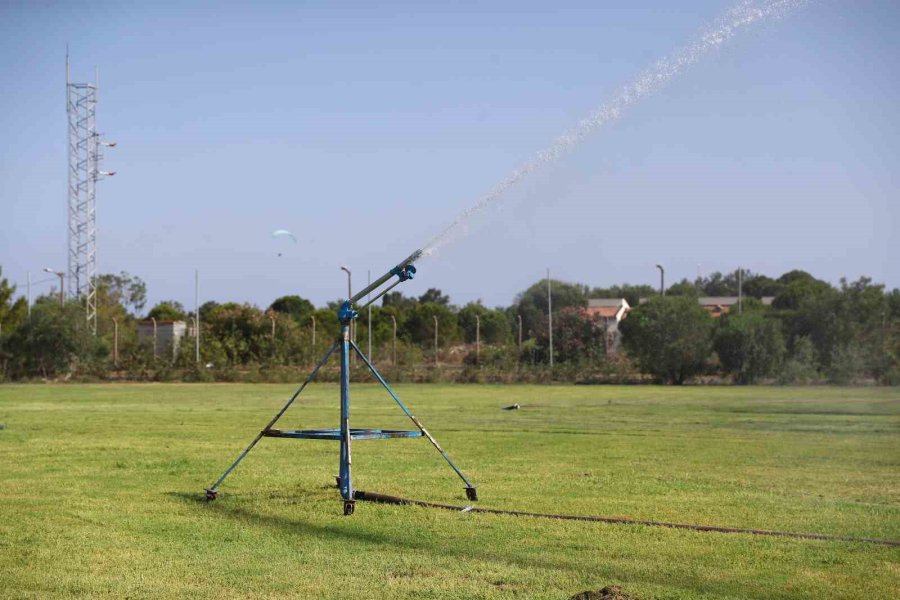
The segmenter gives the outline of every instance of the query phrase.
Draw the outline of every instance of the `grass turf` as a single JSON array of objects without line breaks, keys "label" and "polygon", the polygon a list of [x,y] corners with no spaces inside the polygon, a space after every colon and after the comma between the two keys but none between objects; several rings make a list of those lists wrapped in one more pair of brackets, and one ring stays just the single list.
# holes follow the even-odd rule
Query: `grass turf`
[{"label": "grass turf", "polygon": [[[201,495],[294,391],[290,385],[129,384],[0,386],[0,597],[22,598],[89,596],[176,598],[191,594],[229,598],[567,598],[577,592],[613,584],[640,598],[894,598],[900,586],[900,549],[857,543],[802,540],[476,514],[360,503],[353,517],[343,517],[333,475],[337,472],[338,444],[330,441],[264,439],[222,486],[217,502],[199,501]],[[479,489],[479,506],[527,511],[627,517],[686,523],[900,539],[900,391],[881,388],[475,386],[401,385],[397,391]],[[354,443],[354,485],[359,489],[466,506],[461,482],[424,438],[360,441]],[[338,386],[316,383],[278,423],[283,428],[334,427],[338,422]],[[354,385],[352,426],[410,429],[394,402],[375,385]],[[498,410],[516,402],[520,411]]]}]

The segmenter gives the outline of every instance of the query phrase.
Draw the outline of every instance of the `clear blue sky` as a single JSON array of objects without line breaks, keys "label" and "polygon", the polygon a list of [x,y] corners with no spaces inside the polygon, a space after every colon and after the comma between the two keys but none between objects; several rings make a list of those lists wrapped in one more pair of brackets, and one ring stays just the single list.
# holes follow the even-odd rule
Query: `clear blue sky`
[{"label": "clear blue sky", "polygon": [[[321,304],[345,293],[342,263],[349,266],[360,284],[370,268],[374,277],[418,247],[495,184],[657,59],[676,49],[733,3],[724,0],[612,0],[603,2],[447,2],[113,3],[4,2],[0,7],[0,215],[0,265],[11,280],[42,279],[42,267],[66,268],[66,185],[65,44],[70,43],[73,80],[90,80],[100,67],[99,127],[120,145],[107,153],[105,167],[119,173],[98,185],[99,272],[127,271],[146,279],[151,302],[171,298],[193,305],[193,268],[200,268],[202,299],[249,301],[266,307],[276,296],[295,292]],[[749,31],[639,104],[553,166],[535,174],[474,223],[468,235],[421,264],[420,276],[403,289],[414,296],[437,286],[459,303],[480,298],[488,305],[506,304],[550,267],[557,278],[591,284],[657,283],[656,262],[666,265],[668,281],[742,266],[774,276],[797,267],[834,282],[867,274],[891,287],[900,286],[900,125],[900,4],[888,0],[822,1]],[[300,243],[283,248],[268,236],[279,227],[294,231]]]}]

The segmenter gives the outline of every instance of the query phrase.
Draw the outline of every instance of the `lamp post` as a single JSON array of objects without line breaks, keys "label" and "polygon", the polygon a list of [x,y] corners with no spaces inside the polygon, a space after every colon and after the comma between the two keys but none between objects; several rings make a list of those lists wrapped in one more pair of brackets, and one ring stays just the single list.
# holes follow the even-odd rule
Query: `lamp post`
[{"label": "lamp post", "polygon": [[348,299],[352,298],[352,273],[346,266],[342,266],[339,268],[347,273]]},{"label": "lamp post", "polygon": [[658,268],[660,272],[660,295],[663,296],[665,295],[664,280],[664,269],[660,264],[656,264],[656,268]]},{"label": "lamp post", "polygon": [[64,307],[64,287],[63,289],[64,281],[64,272],[58,272],[53,269],[46,267],[44,271],[58,276],[60,279],[60,288],[59,295],[60,307]]}]

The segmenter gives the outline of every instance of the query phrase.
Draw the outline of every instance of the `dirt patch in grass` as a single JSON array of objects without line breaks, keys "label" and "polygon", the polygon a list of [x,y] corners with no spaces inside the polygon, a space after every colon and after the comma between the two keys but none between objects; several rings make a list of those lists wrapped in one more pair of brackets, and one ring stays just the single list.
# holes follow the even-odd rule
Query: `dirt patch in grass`
[{"label": "dirt patch in grass", "polygon": [[626,594],[617,586],[608,586],[596,591],[585,591],[571,596],[570,600],[641,600],[636,597]]}]

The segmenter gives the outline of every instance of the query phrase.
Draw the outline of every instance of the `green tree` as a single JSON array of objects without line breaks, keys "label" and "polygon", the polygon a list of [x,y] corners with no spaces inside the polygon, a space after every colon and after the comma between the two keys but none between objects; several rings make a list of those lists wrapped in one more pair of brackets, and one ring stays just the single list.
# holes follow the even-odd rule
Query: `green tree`
[{"label": "green tree", "polygon": [[79,301],[71,301],[60,307],[56,296],[43,296],[37,299],[32,309],[31,318],[22,322],[8,341],[12,357],[9,364],[10,372],[14,377],[39,377],[52,378],[79,372],[91,372],[107,361],[108,347],[88,329],[83,306]]},{"label": "green tree", "polygon": [[121,305],[128,313],[137,314],[146,306],[146,283],[140,278],[123,271],[118,274],[102,274],[97,277],[96,284],[98,296],[103,295],[110,304]]},{"label": "green tree", "polygon": [[490,309],[483,306],[480,301],[469,303],[458,312],[458,324],[465,342],[474,343],[476,339],[476,315],[480,320],[480,330],[481,342],[487,344],[501,344],[509,341],[511,332],[509,319],[502,309]]},{"label": "green tree", "polygon": [[[517,296],[514,305],[511,310],[513,320],[519,314],[522,318],[523,329],[525,337],[532,337],[546,331],[547,327],[547,314],[548,302],[547,279],[542,279]],[[551,283],[552,295],[552,305],[554,313],[567,308],[574,307],[583,308],[587,306],[588,287],[583,285],[568,283],[552,279]]]},{"label": "green tree", "polygon": [[399,311],[410,310],[417,302],[417,300],[413,298],[408,298],[403,296],[402,292],[397,291],[395,292],[389,292],[382,297],[382,306],[386,308],[389,307],[394,307]]},{"label": "green tree", "polygon": [[593,288],[589,294],[590,298],[624,298],[630,306],[637,306],[640,302],[640,298],[648,298],[658,294],[658,288],[645,284],[635,285],[624,283],[620,285],[615,285],[605,288]]},{"label": "green tree", "polygon": [[315,309],[314,305],[308,300],[296,295],[287,295],[277,299],[270,305],[269,310],[279,313],[288,315],[295,319],[298,323],[305,323],[313,313]]},{"label": "green tree", "polygon": [[761,311],[746,311],[742,314],[728,314],[721,318],[715,334],[714,347],[726,372],[733,374],[738,383],[749,384],[763,377],[773,375],[782,363],[785,347],[779,321],[767,318]]},{"label": "green tree", "polygon": [[184,307],[180,302],[172,300],[167,300],[157,303],[147,314],[147,319],[154,318],[158,321],[165,321],[186,320],[186,312]]},{"label": "green tree", "polygon": [[259,308],[251,305],[228,302],[217,306],[210,313],[205,322],[205,334],[206,344],[220,356],[215,357],[221,362],[223,354],[229,364],[236,365],[262,361],[271,354],[271,323]]},{"label": "green tree", "polygon": [[431,303],[446,307],[450,304],[449,296],[444,294],[438,288],[429,288],[423,295],[419,297],[418,302],[424,304]]},{"label": "green tree", "polygon": [[21,297],[17,299],[15,297],[16,285],[10,285],[7,279],[2,276],[2,267],[0,267],[0,327],[2,327],[1,335],[10,335],[27,314],[27,300]]},{"label": "green tree", "polygon": [[7,348],[9,339],[18,326],[25,318],[27,314],[27,301],[23,298],[14,299],[16,287],[2,277],[2,267],[0,267],[0,380],[2,380],[10,353]]},{"label": "green tree", "polygon": [[643,371],[661,380],[681,385],[690,377],[701,372],[711,352],[713,321],[692,297],[666,296],[653,298],[632,310],[627,318],[619,326],[623,336],[623,344],[630,356],[634,357]]},{"label": "green tree", "polygon": [[434,317],[438,317],[438,331],[439,345],[443,347],[461,340],[456,316],[450,308],[442,304],[430,303],[418,303],[413,309],[408,312],[407,317],[403,325],[403,339],[407,340],[422,347],[430,348],[433,344],[435,327],[434,322]]},{"label": "green tree", "polygon": [[[606,329],[599,315],[593,316],[581,308],[567,307],[555,314],[553,323],[554,361],[560,363],[570,363],[578,365],[590,365],[606,359]],[[540,359],[544,362],[549,362],[549,337],[545,329],[536,339]]]},{"label": "green tree", "polygon": [[666,293],[667,296],[684,296],[693,298],[697,298],[701,294],[701,290],[698,290],[697,284],[691,282],[686,279],[682,279],[681,281],[674,284],[667,288]]}]

